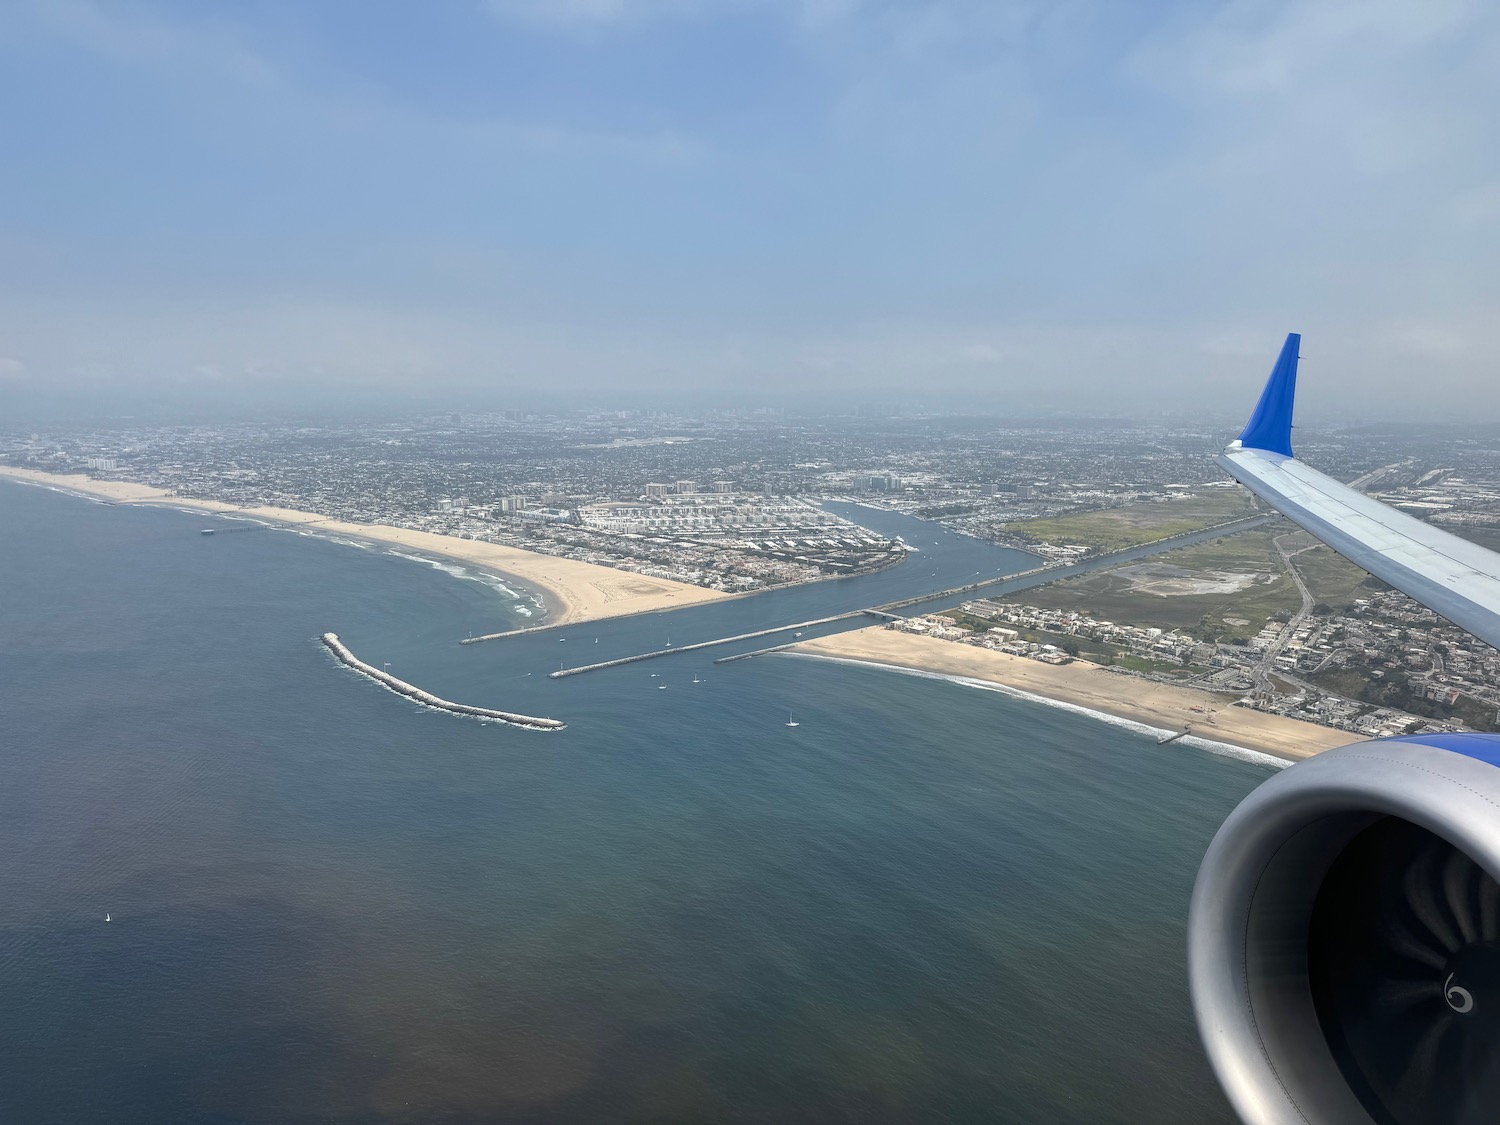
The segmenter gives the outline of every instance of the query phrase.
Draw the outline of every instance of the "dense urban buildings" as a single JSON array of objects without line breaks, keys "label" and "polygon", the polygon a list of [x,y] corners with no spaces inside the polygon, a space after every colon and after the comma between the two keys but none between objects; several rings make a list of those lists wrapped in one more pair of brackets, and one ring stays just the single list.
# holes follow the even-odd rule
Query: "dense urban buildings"
[{"label": "dense urban buildings", "polygon": [[[1245,516],[1257,507],[1212,461],[1232,433],[1207,423],[1019,422],[964,416],[789,416],[722,412],[695,417],[645,412],[598,412],[548,416],[504,411],[342,425],[175,426],[0,434],[0,461],[17,466],[142,482],[188,497],[279,507],[505,544],[734,593],[860,572],[900,562],[907,548],[824,506],[836,499],[896,510],[1061,563]],[[1237,697],[1243,704],[1365,733],[1498,725],[1500,659],[1493,650],[1354,569],[1285,524],[1033,591],[1023,601],[974,601],[948,618],[917,618],[900,626],[1050,660],[1088,659]],[[1493,547],[1500,539],[1500,437],[1475,430],[1348,429],[1299,432],[1302,458],[1398,506]]]}]

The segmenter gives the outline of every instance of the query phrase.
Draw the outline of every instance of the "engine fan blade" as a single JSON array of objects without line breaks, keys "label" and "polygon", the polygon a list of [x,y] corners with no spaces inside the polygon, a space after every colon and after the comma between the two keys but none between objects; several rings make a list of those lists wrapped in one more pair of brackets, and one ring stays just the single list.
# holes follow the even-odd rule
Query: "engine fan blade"
[{"label": "engine fan blade", "polygon": [[1491,1125],[1500,1119],[1500,887],[1471,859],[1431,832],[1397,818],[1385,818],[1358,834],[1332,865],[1318,895],[1309,935],[1309,979],[1321,1026],[1342,1072],[1374,1119],[1387,1125]]}]

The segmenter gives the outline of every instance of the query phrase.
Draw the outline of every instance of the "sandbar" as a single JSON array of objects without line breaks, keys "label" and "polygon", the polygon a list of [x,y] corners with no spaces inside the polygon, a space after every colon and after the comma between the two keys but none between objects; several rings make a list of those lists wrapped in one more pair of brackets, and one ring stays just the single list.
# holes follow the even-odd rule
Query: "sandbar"
[{"label": "sandbar", "polygon": [[1361,735],[1232,705],[1233,698],[1152,681],[1084,661],[1056,666],[971,645],[876,626],[799,643],[790,651],[873,663],[980,680],[1166,730],[1180,731],[1190,723],[1193,735],[1290,760],[1299,760],[1335,747],[1364,740]]},{"label": "sandbar", "polygon": [[163,504],[218,513],[229,513],[407,548],[508,575],[541,591],[547,604],[549,625],[566,624],[662,610],[726,599],[732,595],[679,582],[492,543],[378,524],[353,523],[291,509],[264,506],[246,507],[215,501],[182,497],[162,489],[131,482],[94,479],[82,474],[65,475],[0,465],[0,476],[71,490],[124,504]]}]

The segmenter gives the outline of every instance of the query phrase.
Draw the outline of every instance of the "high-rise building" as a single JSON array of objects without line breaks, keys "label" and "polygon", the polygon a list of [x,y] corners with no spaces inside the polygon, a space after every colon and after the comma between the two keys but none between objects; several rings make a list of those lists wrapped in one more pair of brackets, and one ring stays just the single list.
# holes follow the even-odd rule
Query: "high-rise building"
[{"label": "high-rise building", "polygon": [[675,482],[674,488],[677,494],[691,494],[698,492],[697,482],[690,480],[680,480]]},{"label": "high-rise building", "polygon": [[645,497],[658,499],[667,497],[669,487],[666,483],[647,483],[645,486]]},{"label": "high-rise building", "polygon": [[733,481],[716,481],[714,484],[714,489],[716,493],[724,494],[733,492]]}]

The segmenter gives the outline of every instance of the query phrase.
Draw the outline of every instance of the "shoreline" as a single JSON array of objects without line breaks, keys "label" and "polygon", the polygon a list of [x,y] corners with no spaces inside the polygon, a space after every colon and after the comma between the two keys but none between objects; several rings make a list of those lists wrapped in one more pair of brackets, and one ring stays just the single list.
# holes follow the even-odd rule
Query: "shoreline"
[{"label": "shoreline", "polygon": [[1230,699],[1202,691],[1140,679],[1083,661],[1054,665],[945,640],[908,634],[878,626],[800,642],[787,651],[790,655],[857,664],[899,673],[920,675],[993,690],[1157,733],[1177,733],[1191,723],[1192,733],[1178,740],[1210,750],[1220,747],[1271,760],[1259,764],[1283,766],[1334,747],[1364,740],[1360,735],[1231,705]]},{"label": "shoreline", "polygon": [[542,596],[547,626],[565,625],[724,600],[733,595],[608,567],[481,541],[378,524],[359,524],[301,511],[267,506],[250,507],[180,496],[163,489],[127,481],[99,481],[82,474],[65,475],[0,465],[0,477],[123,505],[171,506],[213,514],[245,516],[312,534],[325,533],[367,541],[385,547],[401,547],[476,567],[534,589]]}]

